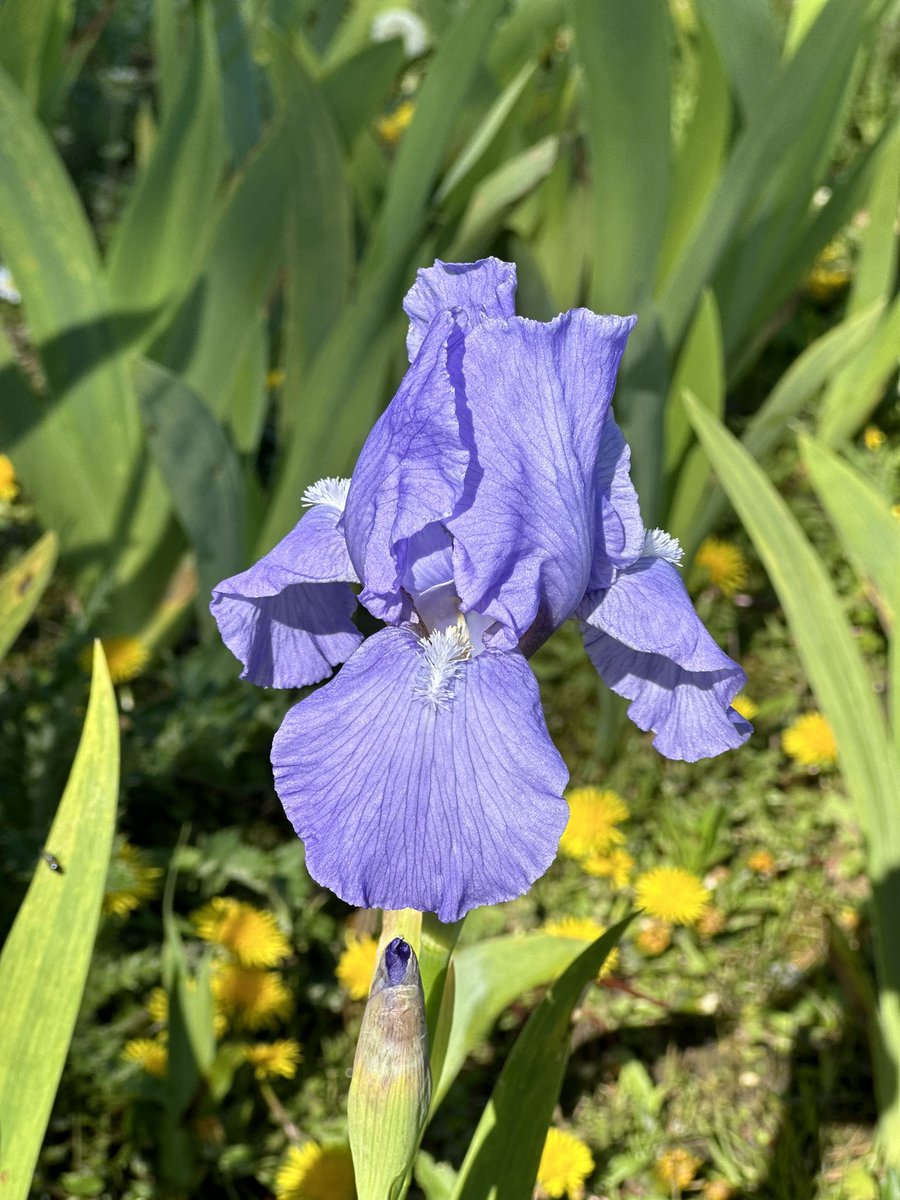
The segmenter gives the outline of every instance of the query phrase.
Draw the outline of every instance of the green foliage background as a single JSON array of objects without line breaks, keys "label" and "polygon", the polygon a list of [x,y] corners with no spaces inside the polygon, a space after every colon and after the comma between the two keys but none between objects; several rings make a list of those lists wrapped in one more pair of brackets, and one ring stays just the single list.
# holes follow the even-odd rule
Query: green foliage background
[{"label": "green foliage background", "polygon": [[[646,524],[670,527],[688,550],[686,574],[702,617],[748,673],[760,731],[741,754],[694,767],[660,761],[595,677],[570,630],[562,630],[535,658],[549,725],[577,783],[615,787],[632,809],[627,845],[641,869],[673,863],[713,879],[724,929],[707,937],[682,929],[659,957],[642,957],[633,930],[621,949],[621,987],[594,987],[579,1008],[556,1116],[593,1146],[597,1195],[670,1195],[654,1170],[660,1152],[686,1143],[703,1161],[699,1177],[757,1197],[891,1196],[887,1166],[900,1164],[896,1075],[900,1044],[893,943],[899,674],[894,622],[900,549],[896,391],[900,13],[888,0],[419,0],[411,7],[428,36],[424,51],[371,38],[379,0],[3,1],[0,5],[0,262],[10,269],[22,303],[0,302],[0,449],[14,464],[21,493],[0,503],[6,578],[0,582],[0,647],[13,647],[0,687],[3,927],[11,926],[63,792],[85,712],[84,648],[92,634],[136,636],[152,663],[117,692],[122,753],[119,829],[167,874],[166,890],[127,917],[103,916],[79,1020],[35,1179],[34,1195],[269,1195],[292,1131],[321,1140],[344,1137],[344,1093],[360,1011],[333,979],[345,921],[375,931],[312,885],[270,785],[267,745],[292,697],[242,687],[205,610],[210,585],[249,563],[295,523],[301,491],[321,475],[349,473],[364,436],[405,369],[401,299],[419,266],[492,254],[518,262],[521,312],[544,320],[575,304],[640,315],[615,407],[631,441]],[[536,938],[545,916],[589,914],[609,926],[625,914],[631,895],[561,860],[525,899],[469,919],[455,960],[476,994],[504,953],[484,938],[530,933],[518,990],[498,992],[497,1025],[456,1046],[458,1074],[430,1125],[414,1183],[428,1198],[473,1194],[497,1166],[467,1147],[516,1030],[577,947]],[[272,911],[294,947],[283,973],[294,1001],[283,1031],[305,1047],[298,1079],[261,1089],[226,1038],[214,1038],[205,980],[210,958],[186,918],[206,899],[227,893]],[[842,770],[807,771],[784,758],[779,734],[798,712],[821,706],[836,731]],[[170,997],[174,1068],[162,1083],[121,1059],[125,1041],[153,1031],[146,998],[162,981]],[[730,538],[750,562],[736,598],[689,561],[709,533]],[[877,1068],[882,1144],[876,1153],[870,1051]],[[111,862],[108,891],[130,886],[120,852]],[[747,859],[761,847],[774,854],[773,871],[755,875]]]}]

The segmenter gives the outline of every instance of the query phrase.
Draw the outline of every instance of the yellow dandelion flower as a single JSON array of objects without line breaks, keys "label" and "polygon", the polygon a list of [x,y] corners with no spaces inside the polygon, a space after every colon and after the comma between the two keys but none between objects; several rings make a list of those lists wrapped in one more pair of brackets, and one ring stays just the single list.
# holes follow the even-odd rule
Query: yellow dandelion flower
[{"label": "yellow dandelion flower", "polygon": [[848,255],[845,247],[839,239],[830,243],[821,251],[805,281],[805,287],[808,294],[818,302],[827,303],[846,289],[851,280]]},{"label": "yellow dandelion flower", "polygon": [[859,911],[851,906],[844,906],[837,915],[837,923],[847,934],[853,934],[858,931],[861,921],[860,915]]},{"label": "yellow dandelion flower", "polygon": [[704,1185],[701,1194],[704,1200],[730,1200],[734,1193],[734,1189],[724,1180],[719,1179],[707,1181]]},{"label": "yellow dandelion flower", "polygon": [[758,704],[752,699],[742,693],[736,697],[731,703],[733,708],[748,721],[752,720],[758,712]]},{"label": "yellow dandelion flower", "polygon": [[698,1170],[703,1160],[684,1148],[678,1147],[664,1152],[658,1156],[655,1166],[655,1172],[659,1180],[665,1187],[681,1191],[689,1186],[695,1178]]},{"label": "yellow dandelion flower", "polygon": [[716,587],[725,595],[730,597],[747,586],[748,566],[746,558],[740,549],[732,543],[714,538],[706,538],[700,546],[695,557],[695,564],[705,576],[709,583]]},{"label": "yellow dandelion flower", "polygon": [[817,711],[804,714],[795,719],[782,735],[782,747],[786,755],[802,766],[824,766],[836,762],[838,754],[837,746],[831,726],[823,715]]},{"label": "yellow dandelion flower", "polygon": [[603,854],[615,846],[624,842],[624,834],[615,826],[629,817],[629,810],[620,796],[613,791],[590,787],[579,787],[571,790],[567,795],[570,813],[568,822],[559,844],[559,853],[577,859]]},{"label": "yellow dandelion flower", "polygon": [[621,848],[614,848],[606,854],[589,856],[581,861],[581,866],[586,873],[599,878],[609,878],[614,886],[621,888],[626,887],[630,881],[635,864],[632,856],[625,850]]},{"label": "yellow dandelion flower", "polygon": [[211,901],[193,914],[191,918],[199,938],[230,950],[240,964],[250,967],[274,966],[290,954],[290,943],[278,926],[273,914],[231,897],[214,897]]},{"label": "yellow dandelion flower", "polygon": [[346,948],[339,957],[335,973],[338,980],[353,1000],[367,999],[377,963],[377,953],[378,943],[376,939],[368,935],[359,936],[352,931],[346,933]]},{"label": "yellow dandelion flower", "polygon": [[715,937],[726,928],[726,915],[722,910],[710,905],[698,920],[695,927],[700,936],[709,937]]},{"label": "yellow dandelion flower", "polygon": [[164,1025],[168,1023],[168,996],[164,988],[155,986],[150,993],[145,1006],[152,1020],[157,1024]]},{"label": "yellow dandelion flower", "polygon": [[892,516],[896,519],[900,520],[900,504],[893,504],[890,510]]},{"label": "yellow dandelion flower", "polygon": [[244,967],[237,963],[215,963],[211,979],[213,997],[223,1013],[237,1025],[250,1031],[272,1026],[289,1015],[292,1002],[291,994],[279,972],[258,968]]},{"label": "yellow dandelion flower", "polygon": [[164,873],[161,868],[148,865],[142,852],[124,838],[119,844],[112,858],[107,880],[107,886],[103,899],[103,912],[124,919],[146,901],[153,898],[158,893],[160,876]]},{"label": "yellow dandelion flower", "polygon": [[[168,1025],[169,1013],[168,995],[162,987],[152,989],[145,1006],[150,1017],[157,1024],[163,1026]],[[228,1020],[214,996],[213,1030],[216,1037],[220,1038],[227,1028]],[[188,980],[188,989],[192,991],[195,985],[193,980]]]},{"label": "yellow dandelion flower", "polygon": [[128,1041],[123,1048],[122,1057],[125,1061],[135,1063],[148,1073],[157,1077],[164,1077],[167,1067],[167,1045],[165,1040],[157,1038],[139,1038]]},{"label": "yellow dandelion flower", "polygon": [[875,426],[868,426],[864,432],[863,438],[865,446],[869,451],[876,451],[886,442],[886,435],[881,429]]},{"label": "yellow dandelion flower", "polygon": [[657,867],[638,876],[635,887],[636,903],[651,916],[675,924],[693,924],[708,907],[710,894],[698,877],[682,868],[674,867]]},{"label": "yellow dandelion flower", "polygon": [[345,1145],[331,1145],[321,1146],[311,1141],[301,1146],[292,1146],[277,1173],[275,1183],[275,1200],[356,1200],[356,1193],[352,1160],[349,1147]]},{"label": "yellow dandelion flower", "polygon": [[750,854],[747,860],[747,866],[749,870],[755,873],[763,875],[771,875],[776,870],[776,860],[770,851],[766,849],[760,849]]},{"label": "yellow dandelion flower", "polygon": [[126,636],[115,636],[101,639],[111,678],[114,683],[125,683],[137,677],[144,669],[150,659],[150,651],[146,644],[136,637]]},{"label": "yellow dandelion flower", "polygon": [[[565,916],[545,922],[541,932],[555,937],[575,939],[592,943],[606,932],[606,927],[590,918],[581,918],[573,916]],[[612,973],[618,965],[619,959],[618,948],[614,948],[600,970],[598,978],[602,978]]]},{"label": "yellow dandelion flower", "polygon": [[285,1039],[267,1043],[259,1043],[243,1046],[242,1050],[245,1060],[253,1066],[256,1079],[263,1080],[278,1076],[289,1079],[295,1076],[298,1065],[302,1059],[301,1047],[295,1040]]},{"label": "yellow dandelion flower", "polygon": [[0,454],[0,501],[11,502],[17,497],[19,489],[14,467],[10,459],[5,454]]},{"label": "yellow dandelion flower", "polygon": [[381,117],[377,123],[377,131],[382,140],[389,146],[395,146],[411,122],[416,108],[411,100],[404,100],[392,112]]},{"label": "yellow dandelion flower", "polygon": [[647,957],[655,957],[665,952],[671,944],[672,926],[664,921],[652,919],[642,921],[635,939],[636,948]]},{"label": "yellow dandelion flower", "polygon": [[570,1132],[550,1127],[545,1141],[537,1174],[537,1184],[540,1194],[554,1200],[567,1196],[573,1199],[583,1196],[585,1181],[594,1168],[594,1159],[586,1143]]},{"label": "yellow dandelion flower", "polygon": [[269,390],[275,390],[283,386],[286,376],[284,369],[278,367],[272,369],[267,373],[266,380],[266,385]]}]

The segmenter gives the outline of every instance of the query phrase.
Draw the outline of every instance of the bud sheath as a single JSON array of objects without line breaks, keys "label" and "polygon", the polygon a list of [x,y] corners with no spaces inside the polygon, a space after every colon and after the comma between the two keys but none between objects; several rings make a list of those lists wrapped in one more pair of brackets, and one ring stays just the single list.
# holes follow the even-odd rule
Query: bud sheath
[{"label": "bud sheath", "polygon": [[348,1101],[349,1132],[359,1200],[393,1200],[401,1193],[418,1146],[430,1102],[431,1084],[424,999],[417,959],[409,943],[397,936],[388,944],[379,962],[360,1031]]}]

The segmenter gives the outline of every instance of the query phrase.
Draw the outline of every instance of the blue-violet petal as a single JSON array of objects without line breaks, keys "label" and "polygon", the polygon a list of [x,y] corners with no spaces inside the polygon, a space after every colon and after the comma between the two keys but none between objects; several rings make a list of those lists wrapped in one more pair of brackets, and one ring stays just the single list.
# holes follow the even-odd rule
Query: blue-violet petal
[{"label": "blue-violet petal", "polygon": [[459,314],[459,322],[466,332],[488,317],[512,317],[515,312],[516,266],[491,257],[472,263],[447,263],[436,259],[433,267],[418,269],[416,281],[404,299],[403,309],[410,318],[407,342],[409,361],[413,361],[434,318],[441,312],[452,311]]},{"label": "blue-violet petal", "polygon": [[598,453],[619,364],[634,318],[602,317],[579,308],[544,324],[520,318],[485,321],[466,336],[463,366],[468,421],[463,429],[474,456],[461,502],[447,526],[454,538],[454,575],[464,611],[471,609],[501,624],[493,644],[512,647],[528,632],[530,652],[572,614],[587,590],[595,546]]},{"label": "blue-violet petal", "polygon": [[568,773],[547,732],[534,676],[520,653],[486,651],[475,659],[448,661],[444,680],[434,680],[435,661],[419,638],[406,629],[387,628],[370,637],[332,681],[289,711],[275,739],[272,755],[276,787],[295,830],[304,841],[310,875],[349,903],[360,906],[435,911],[442,921],[454,921],[475,906],[508,900],[524,893],[552,862],[568,813],[562,794]]},{"label": "blue-violet petal", "polygon": [[298,687],[321,681],[352,654],[362,639],[351,619],[357,600],[349,584],[357,580],[339,527],[340,508],[327,504],[315,504],[284,539],[248,570],[221,582],[213,591],[210,608],[224,642],[243,666],[241,677],[263,687]]},{"label": "blue-violet petal", "polygon": [[695,761],[742,745],[753,729],[730,705],[747,680],[742,669],[719,648],[698,617],[676,568],[663,558],[649,557],[622,572],[608,590],[586,600],[581,611],[586,649],[606,685],[631,701],[627,715],[642,730],[655,732],[654,747],[668,758]]}]

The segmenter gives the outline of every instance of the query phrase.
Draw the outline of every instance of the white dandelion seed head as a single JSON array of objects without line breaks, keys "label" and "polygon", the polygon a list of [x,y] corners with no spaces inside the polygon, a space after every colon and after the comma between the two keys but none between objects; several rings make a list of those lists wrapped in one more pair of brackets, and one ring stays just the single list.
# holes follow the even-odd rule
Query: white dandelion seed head
[{"label": "white dandelion seed head", "polygon": [[436,631],[426,638],[420,639],[421,653],[414,693],[418,699],[436,709],[447,707],[453,698],[455,681],[463,663],[471,657],[471,644],[464,624],[454,624],[445,629]]},{"label": "white dandelion seed head", "polygon": [[644,541],[641,557],[650,557],[661,558],[674,565],[680,565],[684,553],[677,538],[663,530],[656,528],[651,530],[645,530]]},{"label": "white dandelion seed head", "polygon": [[407,58],[417,58],[428,49],[430,39],[427,28],[421,18],[410,10],[401,8],[392,8],[384,10],[376,15],[372,22],[370,33],[372,42],[381,42],[396,38],[402,39]]},{"label": "white dandelion seed head", "polygon": [[337,477],[325,477],[307,488],[303,494],[301,503],[305,506],[320,505],[325,505],[342,512],[345,507],[351,480],[347,478]]}]

